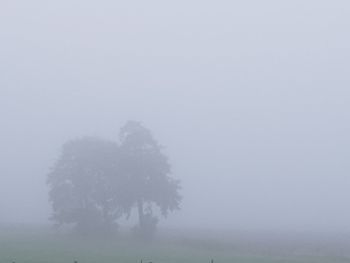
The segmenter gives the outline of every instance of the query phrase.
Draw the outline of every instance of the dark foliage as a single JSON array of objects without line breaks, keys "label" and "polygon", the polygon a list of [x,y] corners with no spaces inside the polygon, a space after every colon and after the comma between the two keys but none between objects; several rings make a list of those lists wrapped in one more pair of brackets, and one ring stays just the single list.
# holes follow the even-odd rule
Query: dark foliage
[{"label": "dark foliage", "polygon": [[136,122],[129,122],[120,130],[120,146],[115,142],[89,137],[67,142],[63,147],[62,154],[49,173],[47,182],[50,187],[49,196],[53,209],[53,214],[51,218],[57,225],[68,224],[73,224],[78,232],[83,234],[96,233],[112,233],[116,228],[117,219],[123,215],[129,215],[131,210],[136,207],[139,217],[139,223],[134,232],[143,237],[152,237],[155,232],[158,219],[155,215],[154,208],[158,208],[162,215],[166,216],[168,212],[179,208],[179,204],[181,199],[178,193],[180,183],[170,177],[170,167],[167,157],[161,152],[162,148],[154,139],[150,132],[140,124]]}]

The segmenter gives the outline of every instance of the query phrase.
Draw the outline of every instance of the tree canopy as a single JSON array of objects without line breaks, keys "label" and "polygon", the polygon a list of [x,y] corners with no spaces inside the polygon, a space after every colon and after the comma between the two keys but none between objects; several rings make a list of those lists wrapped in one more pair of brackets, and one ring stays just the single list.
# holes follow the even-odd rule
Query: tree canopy
[{"label": "tree canopy", "polygon": [[135,207],[138,214],[139,224],[135,229],[136,233],[149,238],[154,234],[158,220],[155,209],[159,210],[161,215],[167,216],[168,212],[179,209],[181,198],[178,192],[180,187],[179,181],[170,177],[171,169],[167,158],[162,152],[162,148],[153,137],[150,131],[137,122],[130,121],[120,129],[120,143],[93,137],[87,137],[66,142],[63,146],[61,154],[49,173],[47,181],[50,188],[49,197],[53,210],[52,219],[57,225],[72,224],[79,233],[110,233],[116,228],[118,218],[124,215],[128,216]]},{"label": "tree canopy", "polygon": [[178,193],[179,187],[179,181],[172,179],[170,176],[171,171],[168,159],[162,152],[162,148],[154,139],[150,131],[137,122],[128,122],[120,131],[122,166],[122,170],[125,174],[127,178],[127,185],[129,200],[129,209],[136,205],[139,218],[139,225],[137,231],[144,236],[148,236],[154,233],[157,219],[154,215],[153,208],[155,206],[159,208],[163,216],[167,216],[168,212],[179,208],[179,204],[181,199]]},{"label": "tree canopy", "polygon": [[116,219],[122,215],[122,205],[118,197],[121,194],[122,188],[118,189],[120,174],[118,163],[119,149],[116,143],[96,138],[88,137],[70,141],[64,144],[61,156],[52,169],[48,176],[48,183],[50,187],[49,197],[53,208],[53,214],[51,218],[58,224],[65,224],[74,223],[79,232],[83,232],[100,231],[104,230],[109,231]]}]

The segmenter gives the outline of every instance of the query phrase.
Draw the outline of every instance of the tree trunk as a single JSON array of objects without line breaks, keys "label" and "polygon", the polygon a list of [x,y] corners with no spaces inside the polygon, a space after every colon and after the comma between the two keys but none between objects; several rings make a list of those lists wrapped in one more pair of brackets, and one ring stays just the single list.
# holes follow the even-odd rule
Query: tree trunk
[{"label": "tree trunk", "polygon": [[103,217],[103,221],[104,227],[106,231],[110,230],[111,225],[111,221],[109,217],[109,213],[106,203],[102,209]]},{"label": "tree trunk", "polygon": [[144,217],[143,203],[142,200],[138,200],[137,203],[138,210],[139,220],[139,226],[142,228],[143,227]]}]

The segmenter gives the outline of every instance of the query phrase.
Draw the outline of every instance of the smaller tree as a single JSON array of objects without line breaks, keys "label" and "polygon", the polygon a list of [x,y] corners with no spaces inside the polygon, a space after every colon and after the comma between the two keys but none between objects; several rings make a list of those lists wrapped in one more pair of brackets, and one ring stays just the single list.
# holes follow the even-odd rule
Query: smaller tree
[{"label": "smaller tree", "polygon": [[162,152],[162,148],[153,137],[150,131],[137,122],[130,121],[120,130],[121,150],[121,158],[122,172],[126,180],[126,189],[128,189],[126,201],[130,209],[136,205],[139,219],[139,224],[136,229],[137,233],[145,237],[151,237],[155,232],[158,219],[154,214],[154,207],[158,207],[163,217],[167,216],[168,212],[178,209],[181,198],[178,192],[180,186],[179,181],[170,177],[171,171],[170,165],[167,158]]},{"label": "smaller tree", "polygon": [[83,234],[94,233],[109,233],[116,226],[115,221],[125,210],[120,202],[120,196],[124,191],[120,183],[119,170],[119,149],[116,143],[96,138],[89,137],[70,141],[64,144],[61,156],[55,164],[48,175],[47,182],[50,188],[49,194],[49,198],[53,208],[53,214],[51,219],[59,225],[66,224],[73,224],[78,232]]}]

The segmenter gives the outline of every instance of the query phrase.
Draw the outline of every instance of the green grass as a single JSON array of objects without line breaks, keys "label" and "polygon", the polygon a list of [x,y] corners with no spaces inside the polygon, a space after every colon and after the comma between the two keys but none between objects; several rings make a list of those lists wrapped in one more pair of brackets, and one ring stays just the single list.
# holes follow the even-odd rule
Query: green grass
[{"label": "green grass", "polygon": [[126,235],[107,240],[99,239],[85,239],[79,238],[66,234],[57,234],[44,228],[13,227],[0,229],[0,262],[13,263],[71,263],[76,260],[80,263],[136,263],[143,259],[143,262],[164,263],[186,262],[191,263],[206,263],[213,259],[215,263],[237,262],[248,263],[275,263],[279,262],[290,263],[316,262],[325,263],[350,262],[350,258],[335,254],[331,255],[322,255],[322,253],[306,252],[301,254],[283,249],[283,246],[276,247],[272,244],[260,249],[255,245],[245,241],[245,246],[238,242],[218,241],[214,239],[190,237],[182,238],[178,235],[177,238],[164,235],[153,242],[147,243],[133,240],[130,236]]}]

